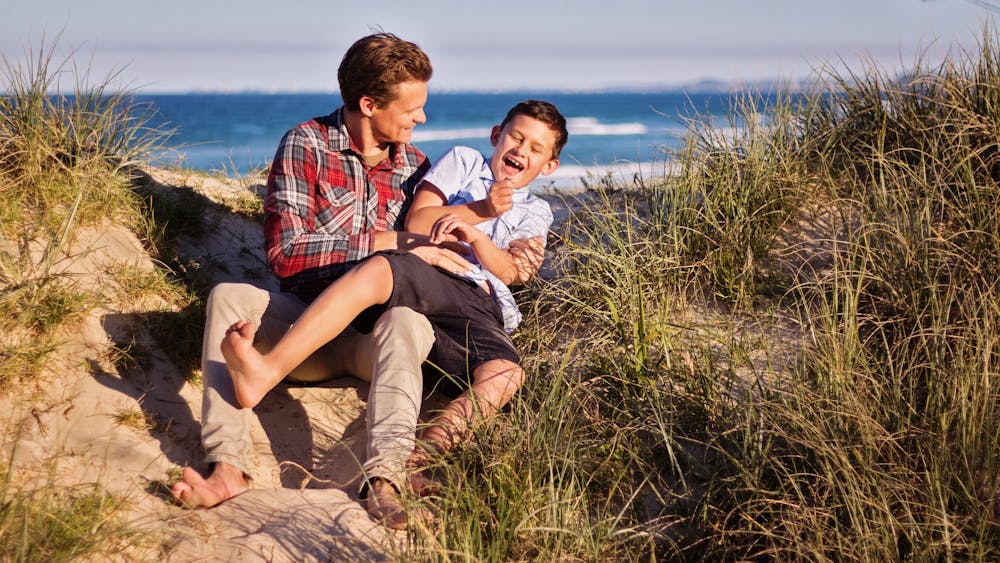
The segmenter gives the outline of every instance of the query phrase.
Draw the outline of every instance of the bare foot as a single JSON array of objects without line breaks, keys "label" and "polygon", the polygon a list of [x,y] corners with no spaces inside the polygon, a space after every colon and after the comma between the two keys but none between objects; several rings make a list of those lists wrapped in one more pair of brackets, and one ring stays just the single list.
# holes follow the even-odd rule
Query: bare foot
[{"label": "bare foot", "polygon": [[425,473],[426,470],[411,472],[408,477],[410,486],[413,493],[419,497],[431,496],[440,494],[444,488],[443,484],[439,481],[427,476]]},{"label": "bare foot", "polygon": [[368,514],[377,521],[394,530],[405,530],[410,520],[415,522],[419,521],[428,526],[434,524],[434,514],[429,510],[422,507],[413,507],[408,510],[403,504],[395,487],[389,482],[383,479],[375,478],[371,483],[366,501]]},{"label": "bare foot", "polygon": [[425,448],[418,445],[411,454],[407,461],[406,466],[408,473],[408,479],[410,487],[414,494],[420,497],[430,496],[440,494],[443,490],[444,486],[440,481],[436,480],[429,476],[431,458],[428,452]]},{"label": "bare foot", "polygon": [[267,393],[281,380],[281,376],[267,365],[265,359],[253,346],[254,335],[257,327],[253,323],[238,321],[229,328],[221,344],[221,349],[233,382],[237,402],[244,408],[251,408],[257,405]]},{"label": "bare foot", "polygon": [[174,484],[172,488],[173,497],[184,506],[190,508],[211,508],[248,490],[249,486],[242,471],[230,465],[220,462],[215,464],[212,475],[205,479],[196,471],[189,467],[183,469],[182,480]]}]

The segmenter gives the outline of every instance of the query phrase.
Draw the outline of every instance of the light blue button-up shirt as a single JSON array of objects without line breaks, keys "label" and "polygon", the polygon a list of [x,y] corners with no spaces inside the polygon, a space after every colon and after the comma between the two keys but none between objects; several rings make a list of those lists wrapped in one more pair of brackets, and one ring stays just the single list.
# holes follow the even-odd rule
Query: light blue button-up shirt
[{"label": "light blue button-up shirt", "polygon": [[[488,160],[478,151],[468,147],[460,146],[452,149],[433,165],[424,178],[440,190],[446,198],[447,205],[465,204],[485,199],[494,179]],[[553,216],[548,202],[534,195],[526,187],[514,191],[512,208],[499,217],[474,225],[502,249],[506,249],[512,240],[539,236],[545,238],[553,221]],[[492,294],[503,314],[505,332],[511,332],[521,323],[522,317],[509,288],[483,266],[472,256],[471,261],[476,267],[464,275],[477,283],[486,281],[492,286]]]}]

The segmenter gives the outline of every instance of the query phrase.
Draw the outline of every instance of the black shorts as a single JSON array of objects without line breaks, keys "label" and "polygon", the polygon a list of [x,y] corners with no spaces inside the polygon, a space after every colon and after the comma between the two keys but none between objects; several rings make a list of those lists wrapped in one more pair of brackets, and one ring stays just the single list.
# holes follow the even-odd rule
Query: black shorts
[{"label": "black shorts", "polygon": [[388,260],[392,271],[394,288],[387,303],[365,309],[352,324],[361,332],[370,332],[378,317],[392,307],[407,307],[425,315],[431,323],[435,334],[435,342],[424,365],[425,380],[450,397],[455,397],[471,385],[473,370],[487,361],[501,359],[520,364],[520,357],[509,336],[504,330],[502,312],[492,296],[471,280],[429,265],[416,255],[403,251],[390,250],[374,253]]}]

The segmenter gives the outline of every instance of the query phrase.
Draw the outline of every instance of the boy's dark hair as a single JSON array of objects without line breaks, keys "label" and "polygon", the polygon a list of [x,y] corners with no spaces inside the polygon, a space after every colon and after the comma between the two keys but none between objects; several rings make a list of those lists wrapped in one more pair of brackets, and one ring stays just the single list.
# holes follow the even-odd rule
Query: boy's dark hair
[{"label": "boy's dark hair", "polygon": [[565,119],[554,105],[548,102],[537,100],[527,100],[519,103],[509,110],[500,126],[501,129],[517,115],[524,115],[538,120],[546,124],[556,134],[556,138],[551,159],[558,159],[561,150],[565,145],[568,139],[568,133]]},{"label": "boy's dark hair", "polygon": [[432,74],[432,67],[428,57],[417,45],[389,33],[377,33],[359,39],[345,53],[338,70],[338,79],[341,96],[347,109],[358,111],[361,97],[367,96],[372,97],[378,107],[384,107],[393,101],[397,95],[396,86],[401,83],[411,81],[429,82]]}]

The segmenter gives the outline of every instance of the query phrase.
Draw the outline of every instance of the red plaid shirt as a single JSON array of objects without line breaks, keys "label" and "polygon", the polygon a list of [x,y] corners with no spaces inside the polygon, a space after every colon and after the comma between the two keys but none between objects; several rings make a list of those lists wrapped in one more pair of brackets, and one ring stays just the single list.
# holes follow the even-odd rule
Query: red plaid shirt
[{"label": "red plaid shirt", "polygon": [[265,218],[265,240],[269,265],[281,280],[282,289],[307,298],[313,297],[357,261],[373,253],[373,233],[400,229],[416,185],[430,165],[426,156],[410,144],[396,144],[390,148],[390,157],[367,171],[362,159],[350,140],[341,108],[329,115],[301,124],[287,133],[279,145],[269,174],[264,206]]}]

